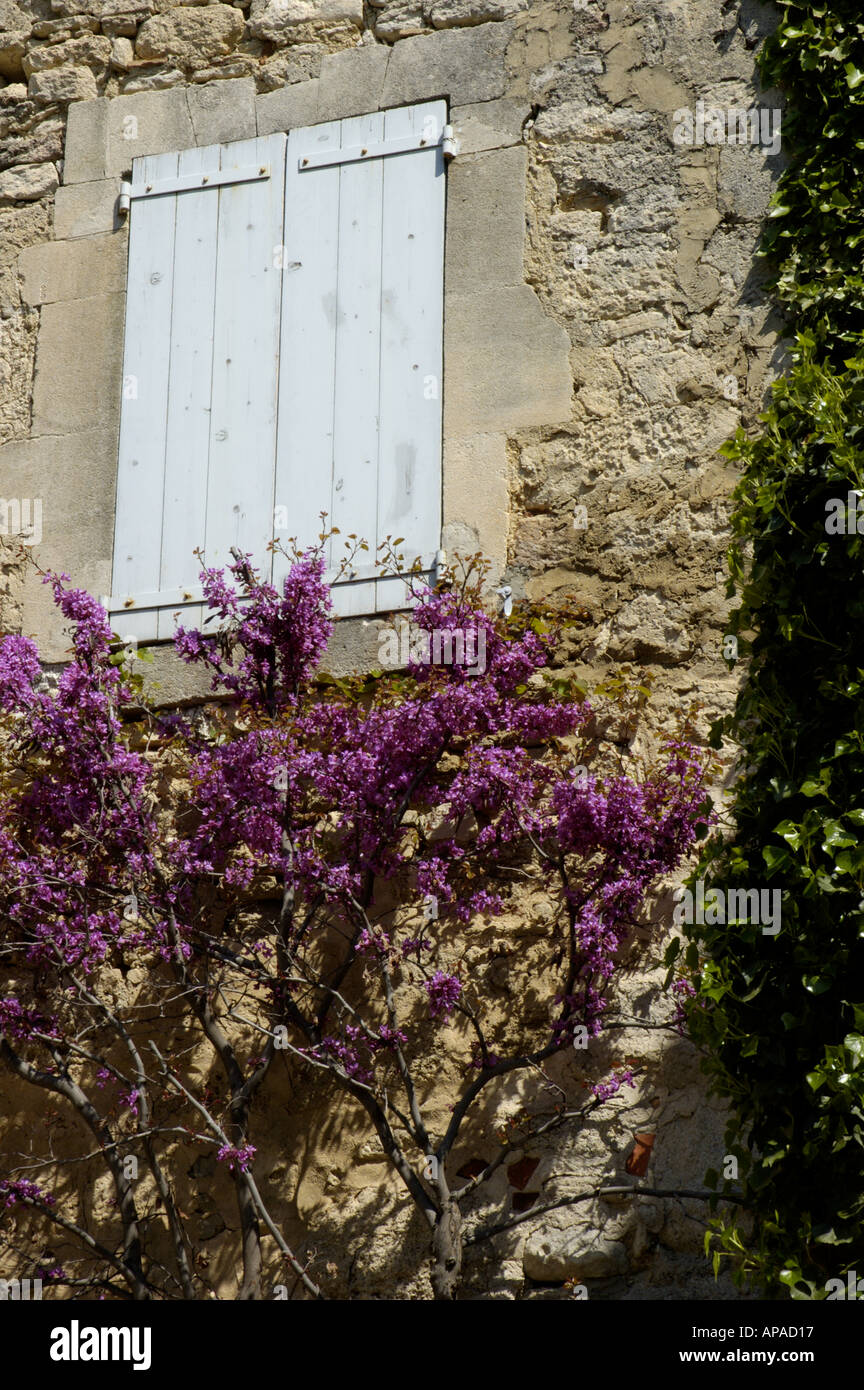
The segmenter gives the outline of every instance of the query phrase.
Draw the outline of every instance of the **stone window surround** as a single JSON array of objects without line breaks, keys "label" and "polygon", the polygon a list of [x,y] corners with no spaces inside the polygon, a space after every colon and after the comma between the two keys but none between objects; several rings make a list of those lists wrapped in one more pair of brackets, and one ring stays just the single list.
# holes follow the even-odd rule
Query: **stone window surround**
[{"label": "stone window surround", "polygon": [[[573,406],[569,339],[523,279],[527,153],[521,130],[529,107],[507,97],[500,34],[505,25],[494,25],[497,62],[481,29],[431,36],[438,53],[447,46],[457,60],[430,63],[429,38],[404,40],[392,50],[363,45],[326,58],[321,77],[258,96],[251,77],[76,103],[69,110],[62,185],[55,196],[54,241],[27,248],[18,260],[25,302],[40,310],[30,439],[4,446],[2,461],[6,494],[43,498],[43,539],[37,552],[44,568],[61,568],[93,593],[110,592],[120,406],[128,233],[115,212],[121,176],[128,174],[133,157],[236,140],[443,97],[461,149],[447,170],[443,417],[443,544],[447,550],[482,551],[492,560],[495,581],[506,568],[508,525],[508,435],[526,428],[567,423]],[[69,645],[44,585],[29,583],[24,596],[23,631],[35,634],[48,661],[61,661]],[[374,662],[380,619],[338,623],[330,655],[335,670]],[[159,702],[191,697],[190,673],[164,648],[150,669],[159,680]]]}]

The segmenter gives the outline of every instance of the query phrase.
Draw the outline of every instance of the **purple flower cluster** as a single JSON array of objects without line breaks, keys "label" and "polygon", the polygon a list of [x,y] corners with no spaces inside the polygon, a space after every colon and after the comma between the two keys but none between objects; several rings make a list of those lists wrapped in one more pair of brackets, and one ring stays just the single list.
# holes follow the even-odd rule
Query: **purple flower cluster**
[{"label": "purple flower cluster", "polygon": [[590,1086],[591,1093],[600,1101],[606,1100],[618,1092],[623,1084],[633,1087],[636,1085],[632,1069],[627,1068],[614,1073],[608,1081]]},{"label": "purple flower cluster", "polygon": [[448,1017],[454,1010],[462,993],[462,984],[458,978],[439,970],[434,973],[430,979],[422,983],[428,997],[430,1017],[434,1018],[441,1016]]},{"label": "purple flower cluster", "polygon": [[323,579],[325,559],[314,551],[295,562],[285,580],[281,597],[274,586],[261,582],[248,561],[234,563],[229,567],[232,583],[221,569],[205,569],[201,575],[206,605],[224,622],[223,632],[210,636],[180,627],[174,642],[179,653],[189,663],[202,664],[211,671],[213,689],[230,690],[251,705],[273,709],[296,700],[305,681],[312,675],[326,648],[332,628],[329,612],[329,590]]},{"label": "purple flower cluster", "polygon": [[15,1180],[7,1179],[0,1179],[0,1199],[5,1207],[10,1208],[22,1202],[31,1202],[51,1206],[55,1205],[55,1198],[41,1188],[34,1182],[24,1179]]},{"label": "purple flower cluster", "polygon": [[235,1147],[228,1145],[223,1145],[218,1151],[216,1156],[218,1161],[226,1163],[232,1173],[236,1169],[243,1173],[247,1172],[257,1150],[255,1146],[248,1144],[242,1147]]}]

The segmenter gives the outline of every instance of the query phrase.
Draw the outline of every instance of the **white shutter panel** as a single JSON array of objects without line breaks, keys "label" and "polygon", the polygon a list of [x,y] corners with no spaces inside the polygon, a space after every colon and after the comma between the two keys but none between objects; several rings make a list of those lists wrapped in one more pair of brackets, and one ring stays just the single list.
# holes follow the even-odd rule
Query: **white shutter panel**
[{"label": "white shutter panel", "polygon": [[285,135],[134,160],[122,405],[112,592],[108,605],[115,631],[142,640],[171,637],[178,609],[184,622],[200,622],[197,546],[205,550],[207,565],[225,565],[232,544],[250,552],[269,578],[276,429],[282,277],[278,265],[283,233]]},{"label": "white shutter panel", "polygon": [[[446,120],[446,103],[439,101],[291,132],[286,158],[285,263],[282,310],[281,373],[275,503],[288,514],[284,535],[308,546],[320,533],[320,512],[343,533],[331,543],[329,562],[335,571],[349,531],[369,541],[370,552],[357,555],[356,579],[334,586],[334,608],[342,616],[405,606],[405,583],[370,578],[377,547],[387,534],[406,538],[401,549],[408,564],[419,554],[430,569],[441,541],[441,383],[443,307],[444,161],[439,143]],[[273,578],[283,577],[288,561],[276,556]]]}]

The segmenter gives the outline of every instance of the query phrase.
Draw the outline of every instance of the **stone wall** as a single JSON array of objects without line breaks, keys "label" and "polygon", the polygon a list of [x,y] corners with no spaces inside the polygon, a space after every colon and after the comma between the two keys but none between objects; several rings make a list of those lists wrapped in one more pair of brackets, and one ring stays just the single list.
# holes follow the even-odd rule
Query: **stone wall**
[{"label": "stone wall", "polygon": [[[731,475],[715,451],[739,424],[752,425],[783,354],[755,255],[762,219],[782,157],[756,144],[675,144],[673,113],[697,106],[780,108],[777,93],[758,92],[753,54],[775,21],[772,7],[749,0],[385,0],[264,0],[174,6],[169,0],[0,0],[0,496],[42,499],[44,536],[37,555],[100,593],[109,588],[121,364],[126,232],[115,212],[119,181],[134,156],[243,137],[444,96],[462,149],[448,173],[445,323],[444,497],[447,549],[485,549],[518,598],[577,597],[591,617],[571,638],[566,660],[591,680],[623,660],[651,669],[657,691],[648,727],[669,727],[682,706],[703,702],[702,728],[731,702],[736,684],[721,658],[725,616],[722,574]],[[590,1280],[592,1297],[711,1297],[718,1293],[700,1256],[703,1225],[673,1200],[631,1208],[601,1202],[523,1226],[471,1258],[468,1289],[478,1296],[520,1297],[574,1275]],[[279,1120],[274,1103],[271,1180],[284,1195],[285,1213],[336,1259],[351,1242],[343,1294],[425,1296],[424,1276],[409,1275],[422,1232],[390,1230],[375,1215],[398,1198],[384,1167],[347,1110],[337,1138],[323,1141],[313,1104]],[[637,1130],[657,1133],[650,1176],[661,1186],[700,1186],[705,1167],[722,1162],[722,1111],[705,1098],[693,1049],[656,1031],[638,1043],[650,1066],[644,1086],[611,1100],[602,1120],[572,1140],[539,1147],[532,1185],[546,1199],[618,1175]],[[38,634],[56,661],[65,647],[40,586],[10,580],[0,587],[3,622]],[[637,942],[624,1005],[647,1022],[663,1016],[656,942]],[[471,928],[478,970],[514,955],[519,923]],[[374,651],[377,623],[340,624],[334,664],[346,670]],[[157,697],[167,703],[194,695],[166,654],[156,664]],[[518,1088],[502,1091],[488,1132],[524,1100]],[[555,1078],[569,1091],[581,1084],[573,1059],[562,1061]],[[502,1000],[520,994],[501,965]],[[501,1173],[499,1199],[507,1210],[508,1181]]]}]

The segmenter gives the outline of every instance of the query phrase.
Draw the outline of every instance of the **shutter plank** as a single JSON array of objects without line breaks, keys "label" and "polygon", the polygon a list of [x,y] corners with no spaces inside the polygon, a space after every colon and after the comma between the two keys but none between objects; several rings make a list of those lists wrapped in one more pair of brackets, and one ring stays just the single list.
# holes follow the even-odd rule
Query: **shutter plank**
[{"label": "shutter plank", "polygon": [[[378,532],[378,467],[383,160],[340,165],[339,242],[338,255],[333,488],[331,513],[342,534],[331,542],[331,564],[338,564],[344,552],[344,537],[351,531],[369,544],[369,552],[359,552],[358,563],[376,559]],[[384,129],[384,116],[380,113],[341,121],[340,145],[347,148],[380,142]],[[374,581],[333,588],[334,609],[341,617],[374,611]]]},{"label": "shutter plank", "polygon": [[[315,128],[291,132],[288,138],[286,170],[280,383],[275,507],[284,508],[287,525],[276,534],[285,546],[293,536],[302,549],[314,543],[321,531],[321,511],[328,513],[326,527],[332,526],[333,443],[339,210],[339,169],[327,168],[300,174],[297,163],[303,150],[311,146],[325,151],[339,147],[340,122],[332,122]],[[274,583],[280,586],[290,566],[288,558],[274,553]]]},{"label": "shutter plank", "polygon": [[[409,566],[416,556],[434,554],[440,546],[442,509],[441,430],[445,166],[438,140],[446,122],[446,102],[438,101],[386,112],[385,138],[428,135],[430,149],[395,155],[383,160],[383,208],[380,421],[378,484],[379,541],[387,535],[406,537],[400,548]],[[402,580],[383,580],[377,584],[376,607],[404,606],[406,589]]]},{"label": "shutter plank", "polygon": [[[291,132],[286,165],[286,237],[276,502],[287,510],[287,535],[296,535],[301,548],[311,543],[320,531],[320,511],[343,533],[328,545],[327,560],[332,573],[338,567],[349,531],[367,540],[371,549],[356,556],[359,570],[367,568],[386,534],[406,537],[402,550],[408,563],[419,553],[428,565],[441,544],[441,392],[443,294],[444,162],[435,143],[446,119],[446,103],[441,101]],[[333,605],[339,616],[360,615],[409,605],[404,580],[373,580],[333,585]],[[423,134],[431,147],[362,161],[316,165],[320,156]],[[289,562],[276,556],[273,574],[283,577]],[[300,172],[297,161],[305,156],[317,166]],[[434,377],[436,390],[423,390]]]},{"label": "shutter plank", "polygon": [[[164,482],[169,365],[168,345],[171,332],[175,198],[144,199],[136,205],[130,227],[122,401],[114,543],[112,593],[117,596],[157,591],[159,584]],[[121,637],[147,641],[157,638],[157,617],[154,610],[136,612],[132,608],[112,617],[112,626]],[[133,177],[146,182],[177,174],[177,153],[136,159],[133,163]]]},{"label": "shutter plank", "polygon": [[207,566],[230,564],[232,545],[252,554],[265,579],[270,579],[271,559],[265,549],[272,538],[281,291],[281,273],[277,268],[277,247],[282,243],[283,225],[285,135],[236,142],[221,148],[221,168],[242,167],[254,162],[271,165],[270,179],[219,187],[216,283],[213,340],[212,403],[206,525]]},{"label": "shutter plank", "polygon": [[[170,590],[197,583],[201,565],[193,551],[205,545],[211,397],[214,297],[216,271],[218,196],[214,189],[182,193],[176,199],[173,310],[171,331],[166,454],[166,477],[159,589]],[[183,151],[179,158],[178,174],[209,173],[219,169],[219,146]],[[185,626],[201,625],[206,611],[202,605],[183,605],[181,620]],[[159,614],[158,635],[164,639],[173,636],[176,613],[168,608]]]}]

